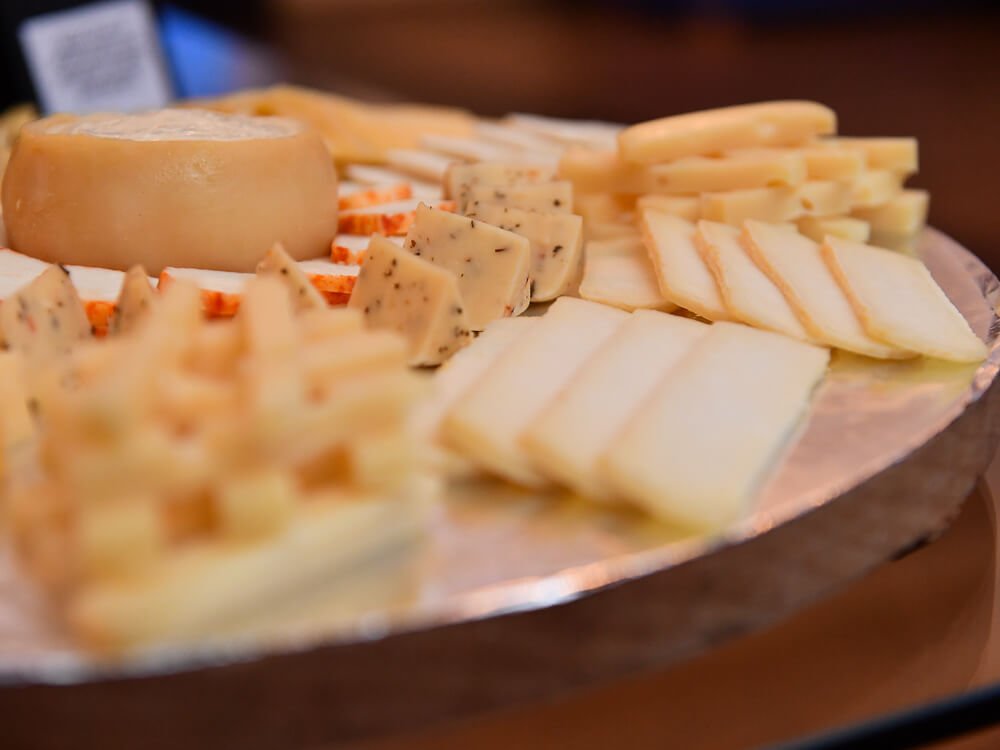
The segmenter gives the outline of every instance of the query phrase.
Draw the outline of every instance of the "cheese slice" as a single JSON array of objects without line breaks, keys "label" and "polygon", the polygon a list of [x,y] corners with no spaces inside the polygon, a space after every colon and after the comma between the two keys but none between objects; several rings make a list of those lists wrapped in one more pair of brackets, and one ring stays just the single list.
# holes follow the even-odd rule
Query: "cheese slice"
[{"label": "cheese slice", "polygon": [[732,317],[745,323],[803,340],[809,340],[809,335],[780,290],[755,264],[740,242],[740,230],[726,225],[703,220],[698,223],[698,230],[695,236],[697,246],[717,282],[724,302]]},{"label": "cheese slice", "polygon": [[456,159],[473,162],[510,160],[516,158],[516,153],[509,148],[473,137],[450,136],[435,134],[430,134],[420,137],[420,145],[429,150]]},{"label": "cheese slice", "polygon": [[636,208],[636,196],[603,193],[581,194],[575,195],[574,206],[575,213],[581,215],[586,223],[597,222],[616,222],[621,220],[622,215]]},{"label": "cheese slice", "polygon": [[[338,225],[341,234],[364,235],[382,234],[388,236],[402,236],[408,232],[414,221],[417,207],[423,202],[420,198],[370,206],[348,211],[341,212]],[[435,208],[447,211],[454,211],[457,205],[452,201],[436,201],[430,204]]]},{"label": "cheese slice", "polygon": [[416,149],[388,149],[386,153],[386,163],[393,168],[418,179],[434,183],[441,183],[450,165],[456,160],[452,157],[443,155],[431,151]]},{"label": "cheese slice", "polygon": [[811,216],[804,216],[797,220],[796,225],[802,234],[817,242],[822,242],[826,235],[830,235],[863,243],[868,241],[872,229],[868,222],[857,218],[842,216],[819,217]]},{"label": "cheese slice", "polygon": [[753,219],[775,223],[787,222],[804,215],[828,216],[846,213],[851,207],[856,186],[852,183],[830,180],[805,182],[795,187],[755,188],[713,193],[704,193],[701,197],[700,213],[703,219],[734,225],[739,225],[746,220]]},{"label": "cheese slice", "polygon": [[[883,205],[898,195],[902,189],[903,177],[898,173],[883,169],[869,169],[853,180],[850,201],[850,206],[863,208]],[[845,207],[845,212],[850,207]]]},{"label": "cheese slice", "polygon": [[665,298],[660,290],[652,263],[641,237],[637,236],[607,242],[589,242],[585,251],[584,272],[579,287],[579,296],[584,299],[609,305],[630,311],[640,309],[672,310],[677,307]]},{"label": "cheese slice", "polygon": [[808,408],[812,392],[825,374],[829,351],[767,332],[729,323],[718,323],[674,366],[617,437],[601,462],[604,477],[622,496],[663,519],[701,530],[720,530],[744,516],[759,486]]},{"label": "cheese slice", "polygon": [[446,196],[456,201],[459,210],[464,212],[469,201],[470,188],[482,185],[498,187],[509,187],[515,185],[547,182],[554,177],[554,170],[549,166],[531,163],[507,161],[509,162],[484,162],[473,164],[452,164],[445,176],[444,185]]},{"label": "cheese slice", "polygon": [[964,362],[980,362],[987,354],[987,348],[937,284],[924,264],[916,259],[888,250],[828,237],[822,247],[823,258],[847,296],[866,331],[872,337],[895,347],[942,359]]},{"label": "cheese slice", "polygon": [[757,265],[782,292],[810,336],[825,344],[876,358],[898,358],[914,355],[873,339],[866,333],[850,303],[824,262],[817,243],[784,225],[774,225],[750,220],[745,224],[742,237],[744,247]]},{"label": "cheese slice", "polygon": [[[359,265],[363,263],[364,253],[371,239],[370,235],[360,235],[338,234],[331,244],[330,260],[334,263],[352,265]],[[402,247],[405,238],[401,236],[386,236],[386,239],[395,243]]]},{"label": "cheese slice", "polygon": [[695,112],[646,122],[627,128],[621,132],[618,141],[621,155],[626,161],[647,164],[671,161],[689,156],[708,156],[743,147],[797,145],[815,136],[833,133],[836,128],[836,117],[833,111],[817,103],[801,101],[776,101]]},{"label": "cheese slice", "polygon": [[183,268],[167,267],[162,270],[158,279],[159,289],[164,290],[177,281],[185,280],[194,283],[199,290],[205,314],[211,317],[231,317],[238,311],[247,283],[254,278],[254,274],[237,272],[215,271],[197,268]]},{"label": "cheese slice", "polygon": [[530,244],[531,300],[536,301],[547,301],[567,293],[579,279],[582,258],[583,236],[583,222],[581,216],[561,213],[541,213],[487,203],[480,203],[468,215],[526,238]]},{"label": "cheese slice", "polygon": [[473,340],[457,277],[448,271],[376,235],[371,242],[347,307],[361,311],[371,328],[389,330],[401,334],[408,342],[409,361],[411,365],[434,365],[442,363]]},{"label": "cheese slice", "polygon": [[0,308],[0,338],[6,347],[24,354],[27,358],[36,359],[65,354],[79,342],[91,338],[92,328],[80,298],[65,267],[51,265],[17,292],[5,299]]},{"label": "cheese slice", "polygon": [[28,395],[26,391],[26,377],[23,355],[17,351],[0,351],[0,480],[9,476],[14,453],[21,446],[26,444],[35,435],[35,421],[28,407]]},{"label": "cheese slice", "polygon": [[653,188],[650,171],[647,167],[626,162],[621,159],[616,148],[598,149],[582,146],[576,146],[567,149],[562,155],[559,164],[559,178],[572,182],[575,190],[580,193],[647,193]]},{"label": "cheese slice", "polygon": [[874,232],[902,235],[911,235],[921,230],[926,224],[929,205],[929,194],[926,190],[906,189],[882,205],[873,207],[856,207],[850,212],[853,216],[870,224]]},{"label": "cheese slice", "polygon": [[579,145],[606,149],[614,147],[619,133],[623,130],[621,125],[599,121],[586,121],[549,117],[532,114],[513,113],[506,116],[502,121],[512,127],[545,137],[557,143],[568,146]]},{"label": "cheese slice", "polygon": [[496,187],[483,184],[469,187],[466,211],[475,211],[479,203],[493,203],[513,208],[543,212],[572,213],[573,207],[573,191],[571,183],[564,181],[556,181],[536,184],[519,184],[503,187]]},{"label": "cheese slice", "polygon": [[[360,269],[359,265],[342,264],[323,259],[313,259],[297,262],[298,269],[305,274],[312,285],[317,289],[328,305],[339,305],[346,304],[354,288]],[[401,243],[392,242],[397,245],[401,247]]]},{"label": "cheese slice", "polygon": [[622,430],[668,373],[711,328],[707,324],[654,311],[638,311],[622,323],[614,335],[605,342],[535,420],[522,437],[522,443],[540,473],[589,497],[602,500],[612,499],[616,494],[612,486],[605,481],[598,463],[599,458],[613,446]]},{"label": "cheese slice", "polygon": [[823,181],[818,180],[806,182],[799,186],[797,192],[797,198],[802,211],[798,215],[829,216],[843,214],[847,212],[855,200],[858,189],[858,182],[850,183],[842,181],[828,180]]},{"label": "cheese slice", "polygon": [[479,121],[474,127],[475,133],[485,140],[529,153],[536,158],[541,157],[544,163],[557,163],[562,150],[561,146],[549,139],[518,128],[486,121]]},{"label": "cheese slice", "polygon": [[440,182],[415,179],[412,175],[386,168],[360,164],[348,164],[345,169],[345,173],[351,180],[370,185],[380,185],[401,182],[405,182],[410,185],[411,197],[426,200],[435,200],[443,197]]},{"label": "cheese slice", "polygon": [[628,314],[613,308],[569,297],[562,297],[555,301],[538,323],[503,354],[493,365],[459,400],[448,414],[442,426],[442,435],[448,445],[483,468],[513,482],[530,486],[544,485],[546,481],[535,469],[529,452],[521,445],[520,439],[539,414],[564,387],[601,344],[615,333]]},{"label": "cheese slice", "polygon": [[841,137],[822,139],[819,143],[826,147],[851,149],[863,154],[869,168],[880,170],[888,170],[905,175],[913,174],[918,171],[918,142],[916,138],[908,137]]},{"label": "cheese slice", "polygon": [[701,201],[699,196],[688,196],[649,194],[638,197],[636,208],[640,211],[650,209],[676,216],[692,223],[698,221],[701,217]]},{"label": "cheese slice", "polygon": [[759,148],[739,149],[723,153],[724,158],[734,158],[780,154],[793,155],[803,160],[807,178],[811,180],[841,180],[852,179],[860,175],[866,165],[864,154],[856,150],[845,147],[836,148],[830,145],[822,146],[813,144],[795,148]]},{"label": "cheese slice", "polygon": [[731,153],[723,158],[689,157],[665,164],[652,165],[648,169],[651,192],[674,194],[688,194],[734,190],[762,187],[794,186],[806,181],[806,164],[801,155],[793,151],[761,150]]},{"label": "cheese slice", "polygon": [[338,191],[338,207],[342,210],[353,210],[370,206],[406,200],[412,198],[412,186],[407,182],[399,182],[387,184],[366,185],[361,183],[348,184],[341,182]]},{"label": "cheese slice", "polygon": [[257,265],[256,274],[261,275],[271,275],[280,280],[288,289],[293,308],[297,311],[312,309],[325,309],[327,305],[325,298],[311,282],[308,274],[289,257],[280,243],[276,243],[261,260]]},{"label": "cheese slice", "polygon": [[141,266],[135,266],[125,272],[119,295],[115,304],[114,314],[109,322],[109,333],[116,334],[125,333],[134,329],[156,303],[157,298],[153,283]]},{"label": "cheese slice", "polygon": [[455,274],[471,330],[482,330],[492,321],[502,317],[518,315],[526,309],[530,301],[530,244],[526,238],[478,220],[424,206],[417,208],[415,221],[405,240],[406,250]]},{"label": "cheese slice", "polygon": [[643,240],[655,271],[659,287],[665,299],[708,320],[729,320],[731,316],[724,303],[717,282],[705,263],[695,243],[695,225],[677,217],[650,210],[640,212],[640,224]]}]

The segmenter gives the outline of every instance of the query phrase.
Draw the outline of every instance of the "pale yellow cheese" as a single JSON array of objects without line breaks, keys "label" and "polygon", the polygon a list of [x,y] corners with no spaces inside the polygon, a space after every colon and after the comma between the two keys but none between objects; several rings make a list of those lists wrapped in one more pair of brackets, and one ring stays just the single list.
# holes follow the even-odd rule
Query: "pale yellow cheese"
[{"label": "pale yellow cheese", "polygon": [[638,124],[622,131],[618,138],[620,153],[625,161],[647,164],[670,161],[688,156],[708,156],[743,147],[798,145],[815,136],[833,133],[836,128],[836,116],[832,110],[817,103],[802,101],[779,101],[745,105],[678,115]]},{"label": "pale yellow cheese", "polygon": [[908,189],[901,192],[887,202],[875,207],[857,207],[851,210],[852,216],[870,223],[873,232],[895,234],[910,235],[922,229],[926,223],[929,205],[929,194],[926,190]]},{"label": "pale yellow cheese", "polygon": [[579,279],[583,253],[583,222],[581,217],[573,214],[537,212],[480,202],[468,215],[526,238],[530,244],[531,300],[536,301],[548,301],[567,293]]},{"label": "pale yellow cheese", "polygon": [[760,188],[712,193],[706,193],[701,196],[700,213],[702,218],[727,224],[738,225],[749,218],[776,223],[788,222],[804,215],[828,216],[846,213],[851,208],[854,185],[843,181],[817,180],[804,182],[796,187],[782,187]]},{"label": "pale yellow cheese", "polygon": [[280,240],[294,259],[325,255],[337,229],[337,183],[335,171],[320,137],[295,121],[221,114],[191,109],[124,115],[55,116],[26,124],[13,151],[3,182],[4,218],[12,248],[49,261],[121,269],[140,263],[153,275],[169,265],[249,272],[273,243]]},{"label": "pale yellow cheese", "polygon": [[899,173],[883,169],[869,169],[853,180],[850,201],[850,206],[857,208],[873,207],[883,205],[895,197],[901,192],[903,179]]},{"label": "pale yellow cheese", "polygon": [[558,170],[559,178],[572,182],[575,190],[579,193],[596,193],[607,192],[619,194],[631,194],[644,193],[651,190],[652,184],[650,172],[645,166],[628,163],[621,159],[616,149],[606,149],[600,150],[576,145],[566,150],[561,157]]},{"label": "pale yellow cheese", "polygon": [[744,247],[757,265],[781,291],[807,331],[815,340],[831,346],[878,358],[899,358],[913,354],[887,345],[870,337],[865,331],[846,296],[824,262],[817,243],[784,225],[774,225],[751,220],[745,223],[742,238]]},{"label": "pale yellow cheese", "polygon": [[947,360],[973,362],[982,360],[987,354],[986,347],[935,281],[926,266],[919,260],[888,250],[828,237],[822,247],[823,257],[850,301],[869,336],[896,347]]},{"label": "pale yellow cheese", "polygon": [[522,437],[522,443],[533,460],[534,467],[545,476],[591,498],[610,501],[616,494],[600,473],[598,459],[615,444],[618,435],[669,371],[711,329],[707,324],[659,312],[640,310],[623,322],[614,335],[601,346],[568,384],[542,412]]},{"label": "pale yellow cheese", "polygon": [[575,212],[583,217],[585,222],[612,222],[619,221],[622,214],[632,211],[636,206],[636,197],[631,195],[622,195],[603,192],[599,193],[579,194],[575,195],[574,206]]},{"label": "pale yellow cheese", "polygon": [[391,167],[415,178],[439,184],[443,179],[450,165],[456,160],[452,157],[425,150],[415,149],[388,149],[386,153],[386,163]]},{"label": "pale yellow cheese", "polygon": [[800,232],[816,242],[822,242],[826,235],[831,235],[859,242],[867,242],[870,236],[871,228],[868,222],[857,218],[842,216],[819,217],[815,216],[805,216],[798,219],[796,224]]},{"label": "pale yellow cheese", "polygon": [[516,153],[511,149],[473,137],[432,134],[420,136],[420,145],[429,150],[451,158],[474,162],[508,160],[516,158]]},{"label": "pale yellow cheese", "polygon": [[846,213],[854,202],[858,188],[858,181],[853,184],[842,181],[827,180],[823,181],[818,180],[805,182],[798,188],[797,197],[801,210],[801,215],[824,216],[831,216]]},{"label": "pale yellow cheese", "polygon": [[485,185],[470,186],[465,211],[475,211],[478,203],[492,203],[510,207],[542,212],[573,213],[573,191],[572,184],[566,181],[556,181],[536,184],[520,184],[496,187]]},{"label": "pale yellow cheese", "polygon": [[445,196],[457,201],[458,211],[464,211],[469,201],[469,190],[474,186],[484,185],[498,187],[507,187],[520,184],[531,184],[549,181],[554,177],[554,171],[550,166],[520,162],[481,162],[473,164],[452,164],[446,173],[444,181]]},{"label": "pale yellow cheese", "polygon": [[701,219],[701,201],[699,196],[693,196],[647,194],[638,198],[636,205],[638,211],[650,209],[673,215],[693,223]]},{"label": "pale yellow cheese", "polygon": [[370,327],[400,333],[407,340],[409,363],[415,365],[433,365],[443,362],[471,341],[472,337],[457,278],[452,273],[377,236],[372,239],[348,305],[353,309],[361,311]]},{"label": "pale yellow cheese", "polygon": [[798,150],[802,155],[805,161],[808,178],[812,180],[841,180],[857,178],[865,168],[866,162],[863,154],[853,149],[807,146]]},{"label": "pale yellow cheese", "polygon": [[715,278],[726,306],[732,317],[745,323],[803,340],[809,340],[809,335],[778,287],[758,268],[740,242],[740,231],[735,227],[703,220],[698,223],[695,240],[704,260]]},{"label": "pale yellow cheese", "polygon": [[804,159],[794,151],[762,150],[727,155],[722,158],[689,157],[665,164],[653,165],[648,168],[650,192],[672,194],[688,194],[765,187],[794,186],[806,181],[806,168]]},{"label": "pale yellow cheese", "polygon": [[521,437],[548,403],[562,390],[580,368],[629,315],[621,310],[569,297],[561,297],[553,303],[542,319],[499,358],[485,375],[470,388],[447,415],[442,426],[442,434],[447,445],[485,469],[517,483],[532,486],[545,485],[545,480],[535,469],[528,451],[520,444]]},{"label": "pale yellow cheese", "polygon": [[630,311],[640,309],[673,310],[676,306],[665,298],[660,290],[652,264],[641,237],[637,235],[603,242],[589,241],[586,246],[583,276],[579,286],[579,296],[584,299],[609,305]]},{"label": "pale yellow cheese", "polygon": [[908,137],[837,137],[819,140],[819,143],[826,147],[852,149],[863,154],[869,168],[889,170],[904,175],[912,174],[918,171],[918,142],[916,138]]},{"label": "pale yellow cheese", "polygon": [[825,374],[829,352],[782,336],[734,324],[718,323],[670,371],[615,440],[601,462],[605,478],[623,497],[664,519],[701,530],[719,530],[745,515],[760,485],[807,409],[813,390]]},{"label": "pale yellow cheese", "polygon": [[695,243],[695,225],[680,218],[652,210],[645,210],[640,213],[640,225],[645,245],[657,277],[659,287],[664,297],[671,302],[709,320],[728,320],[732,317],[725,305],[714,277],[702,258]]},{"label": "pale yellow cheese", "polygon": [[613,239],[631,238],[634,239],[639,237],[639,232],[635,223],[627,221],[603,221],[599,222],[588,222],[585,226],[585,241],[599,241]]},{"label": "pale yellow cheese", "polygon": [[502,317],[518,315],[526,309],[530,301],[530,243],[526,238],[481,221],[421,205],[417,210],[415,220],[404,241],[404,247],[407,251],[449,271],[456,277],[470,327],[475,331],[482,330],[492,321]]}]

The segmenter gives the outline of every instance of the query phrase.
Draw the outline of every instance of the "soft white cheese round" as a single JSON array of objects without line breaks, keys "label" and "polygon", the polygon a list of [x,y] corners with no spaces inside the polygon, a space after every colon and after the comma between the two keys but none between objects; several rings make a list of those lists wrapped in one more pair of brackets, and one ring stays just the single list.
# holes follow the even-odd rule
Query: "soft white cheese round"
[{"label": "soft white cheese round", "polygon": [[301,259],[326,255],[337,230],[337,185],[335,169],[319,135],[300,122],[279,118],[232,115],[189,109],[133,114],[57,115],[25,125],[12,151],[2,186],[3,213],[10,247],[47,261],[125,269],[139,262],[154,276],[166,265],[249,272],[274,243],[280,241],[292,257]]}]

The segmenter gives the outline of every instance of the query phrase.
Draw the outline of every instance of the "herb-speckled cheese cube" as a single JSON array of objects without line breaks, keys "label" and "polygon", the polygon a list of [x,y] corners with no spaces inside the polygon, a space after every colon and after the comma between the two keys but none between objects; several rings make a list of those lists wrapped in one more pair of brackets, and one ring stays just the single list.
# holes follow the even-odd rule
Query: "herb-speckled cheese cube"
[{"label": "herb-speckled cheese cube", "polygon": [[482,185],[497,187],[505,187],[522,184],[542,183],[554,179],[555,171],[553,167],[540,164],[480,162],[471,164],[452,164],[446,173],[444,183],[446,197],[456,200],[459,210],[464,211],[469,200],[469,192],[471,188]]},{"label": "herb-speckled cheese cube", "polygon": [[560,213],[542,213],[490,203],[481,203],[468,215],[520,235],[529,240],[531,252],[532,301],[548,301],[567,293],[578,280],[582,256],[583,234],[583,220],[579,215]]},{"label": "herb-speckled cheese cube", "polygon": [[473,339],[457,278],[449,271],[402,249],[396,244],[379,236],[372,238],[367,251],[366,262],[360,271],[348,306],[360,310],[371,327],[399,332],[409,344],[409,364],[414,365],[434,365],[442,363]]},{"label": "herb-speckled cheese cube", "polygon": [[8,347],[32,357],[60,354],[70,350],[75,343],[92,337],[92,329],[82,302],[66,268],[54,264],[20,291],[4,300],[0,308],[0,330],[3,340]]},{"label": "herb-speckled cheese cube", "polygon": [[573,193],[572,184],[566,180],[536,184],[523,184],[508,186],[497,186],[481,185],[470,187],[468,193],[469,200],[465,207],[466,213],[476,211],[480,203],[493,203],[514,208],[543,212],[572,213],[573,203]]},{"label": "herb-speckled cheese cube", "polygon": [[453,273],[457,279],[460,292],[467,311],[469,326],[474,330],[482,330],[493,320],[520,314],[530,303],[530,247],[527,238],[475,219],[421,205],[417,210],[416,219],[404,242],[405,250]]}]

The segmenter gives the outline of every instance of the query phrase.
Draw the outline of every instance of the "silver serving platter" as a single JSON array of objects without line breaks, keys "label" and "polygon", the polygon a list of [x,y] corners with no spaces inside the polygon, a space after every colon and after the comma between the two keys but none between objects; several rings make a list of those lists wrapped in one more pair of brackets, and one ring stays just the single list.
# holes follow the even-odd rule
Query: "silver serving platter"
[{"label": "silver serving platter", "polygon": [[[642,608],[642,627],[632,622],[628,654],[594,656],[589,670],[557,664],[546,664],[531,687],[515,687],[508,675],[492,678],[493,688],[468,704],[477,710],[542,695],[648,663],[679,658],[766,623],[798,607],[927,533],[931,515],[895,535],[873,527],[872,538],[829,539],[829,544],[858,545],[858,560],[821,575],[815,570],[816,556],[806,557],[799,580],[778,590],[764,573],[742,582],[723,567],[742,565],[739,555],[754,546],[778,560],[782,526],[807,548],[816,511],[831,506],[830,524],[848,526],[847,509],[864,507],[843,502],[842,523],[835,518],[836,498],[861,496],[910,460],[933,463],[927,446],[980,401],[993,382],[1000,362],[997,279],[977,258],[938,231],[928,229],[916,251],[991,350],[988,360],[978,365],[958,365],[923,359],[882,363],[838,352],[799,434],[778,463],[747,520],[712,538],[692,537],[633,512],[589,505],[573,497],[533,494],[491,482],[457,484],[434,514],[425,539],[324,584],[322,588],[220,628],[196,641],[166,645],[116,657],[98,657],[76,649],[30,584],[20,577],[6,554],[0,564],[0,686],[79,685],[125,679],[152,680],[191,671],[282,662],[282,657],[329,659],[330,679],[338,679],[338,662],[348,671],[361,669],[366,657],[408,659],[432,642],[464,654],[465,669],[474,661],[472,641],[486,637],[523,644],[540,632],[592,640],[594,650],[624,626],[612,617],[598,626],[590,621],[622,605]],[[700,588],[672,590],[669,611],[649,600],[654,582],[687,580],[698,571]],[[719,581],[729,581],[755,596],[716,622],[704,607],[735,597]],[[978,438],[988,451],[987,419],[968,427],[968,447]],[[423,718],[464,713],[432,706],[418,713]],[[932,472],[918,481],[941,481],[941,492],[952,492],[952,485]],[[978,453],[962,476],[983,470]],[[547,609],[570,614],[541,617]],[[366,732],[351,722],[353,737]]]}]

